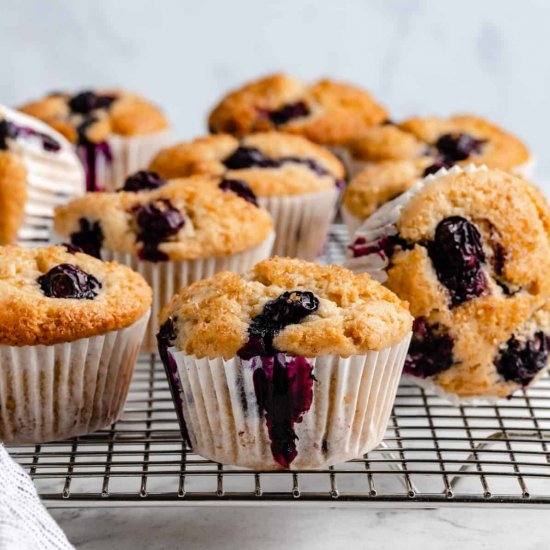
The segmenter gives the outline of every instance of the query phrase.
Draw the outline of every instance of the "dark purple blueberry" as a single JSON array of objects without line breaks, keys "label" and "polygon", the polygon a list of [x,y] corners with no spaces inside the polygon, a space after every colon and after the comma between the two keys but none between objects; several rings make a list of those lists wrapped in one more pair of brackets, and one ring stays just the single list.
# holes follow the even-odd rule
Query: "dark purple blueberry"
[{"label": "dark purple blueberry", "polygon": [[112,103],[116,100],[116,96],[106,95],[98,95],[91,91],[84,91],[72,97],[68,103],[69,107],[73,113],[83,114],[87,114],[96,109],[109,109]]},{"label": "dark purple blueberry", "polygon": [[295,119],[305,117],[309,115],[310,111],[306,103],[302,101],[287,104],[276,110],[268,111],[267,116],[274,125],[278,126],[286,124]]},{"label": "dark purple blueberry", "polygon": [[144,190],[153,190],[165,185],[166,182],[160,175],[153,171],[141,170],[130,176],[126,180],[122,189],[123,191],[136,192]]},{"label": "dark purple blueberry", "polygon": [[138,229],[137,240],[144,243],[138,254],[141,259],[154,262],[165,261],[169,258],[164,252],[158,250],[158,244],[168,239],[176,234],[185,224],[185,219],[179,210],[172,206],[171,202],[166,199],[162,199],[155,202],[146,204],[136,207],[133,211]]},{"label": "dark purple blueberry", "polygon": [[486,277],[482,269],[482,265],[485,261],[485,255],[483,250],[481,236],[476,226],[464,218],[457,216],[447,218],[439,223],[435,232],[434,240],[428,244],[428,253],[440,282],[448,289],[451,300],[451,306],[455,307],[473,298],[480,296],[488,291],[488,285]]},{"label": "dark purple blueberry", "polygon": [[403,248],[407,248],[407,244],[404,240],[397,236],[386,235],[382,237],[374,243],[368,243],[364,237],[358,237],[349,247],[350,250],[354,258],[366,256],[372,254],[377,254],[384,259],[392,256],[397,246],[401,246]]},{"label": "dark purple blueberry", "polygon": [[230,191],[236,194],[240,197],[256,206],[258,206],[257,198],[246,182],[242,180],[230,179],[224,179],[219,183],[219,188],[224,191]]},{"label": "dark purple blueberry", "polygon": [[424,317],[415,319],[413,326],[413,335],[406,359],[404,369],[404,373],[414,376],[424,378],[435,375],[448,369],[453,365],[453,340],[439,324],[429,325]]},{"label": "dark purple blueberry", "polygon": [[504,348],[500,353],[495,362],[496,370],[505,381],[512,381],[523,386],[527,386],[539,372],[547,366],[549,349],[549,344],[548,337],[540,331],[534,334],[533,339],[526,341],[520,341],[514,335],[507,341]]},{"label": "dark purple blueberry", "polygon": [[298,323],[309,315],[317,311],[319,304],[319,300],[312,292],[304,291],[293,291],[284,293],[277,298],[266,303],[261,314],[255,317],[249,327],[249,341],[237,352],[242,359],[250,359],[256,356],[272,356],[276,351],[273,347],[273,339],[276,333],[288,325]]},{"label": "dark purple blueberry", "polygon": [[58,152],[61,148],[60,143],[48,134],[37,131],[29,127],[18,125],[3,118],[0,122],[0,149],[7,149],[7,139],[16,139],[20,137],[27,138],[37,138],[41,143],[45,151],[52,152]]},{"label": "dark purple blueberry", "polygon": [[466,133],[450,133],[442,135],[436,142],[435,146],[439,153],[443,158],[444,162],[453,164],[459,161],[465,160],[469,157],[480,153],[485,140],[478,140],[471,135]]},{"label": "dark purple blueberry", "polygon": [[332,175],[329,171],[314,160],[313,159],[288,156],[290,157],[282,157],[278,160],[279,164],[292,163],[302,164],[304,165],[316,174],[322,177]]},{"label": "dark purple blueberry", "polygon": [[95,143],[89,142],[85,135],[85,129],[80,132],[82,125],[79,129],[79,144],[78,146],[80,157],[85,168],[87,191],[92,192],[102,191],[103,187],[102,183],[98,181],[97,174],[97,167],[100,162],[104,162],[107,164],[112,164],[112,154],[110,146],[107,142]]},{"label": "dark purple blueberry", "polygon": [[158,345],[159,355],[163,363],[169,384],[170,390],[174,401],[183,439],[190,445],[190,442],[185,420],[183,414],[183,387],[178,372],[176,363],[172,355],[168,349],[173,345],[177,335],[175,322],[177,321],[177,317],[167,319],[160,327],[159,331],[156,336]]},{"label": "dark purple blueberry", "polygon": [[63,246],[66,248],[67,252],[71,254],[82,253],[84,252],[82,248],[74,245],[70,243],[62,243],[62,247]]},{"label": "dark purple blueberry", "polygon": [[222,162],[229,170],[235,170],[244,169],[252,167],[256,167],[269,168],[278,167],[278,163],[267,157],[257,148],[240,146],[228,157]]},{"label": "dark purple blueberry", "polygon": [[294,428],[295,424],[301,422],[304,414],[310,409],[313,399],[313,368],[304,357],[287,357],[283,354],[276,354],[271,357],[262,358],[260,366],[254,370],[253,381],[256,397],[260,411],[265,415],[268,431],[271,442],[271,450],[274,458],[283,468],[288,468],[297,455],[296,442],[298,438]]},{"label": "dark purple blueberry", "polygon": [[71,244],[88,254],[97,258],[101,259],[101,249],[104,238],[102,230],[99,221],[93,222],[85,218],[81,218],[79,221],[80,230],[70,234]]},{"label": "dark purple blueberry", "polygon": [[492,266],[494,271],[496,275],[501,276],[504,270],[504,265],[506,261],[507,255],[506,250],[500,241],[496,230],[491,224],[489,238],[489,243],[493,251],[493,255],[491,259]]},{"label": "dark purple blueberry", "polygon": [[423,172],[423,177],[425,177],[431,174],[433,174],[437,173],[440,169],[444,168],[448,168],[452,167],[453,163],[448,163],[444,160],[440,158],[436,160],[435,160],[433,164],[429,165]]},{"label": "dark purple blueberry", "polygon": [[101,288],[101,283],[93,276],[83,271],[75,265],[69,264],[62,264],[53,268],[47,273],[40,276],[37,281],[46,297],[70,299],[86,299],[91,300],[95,298]]}]

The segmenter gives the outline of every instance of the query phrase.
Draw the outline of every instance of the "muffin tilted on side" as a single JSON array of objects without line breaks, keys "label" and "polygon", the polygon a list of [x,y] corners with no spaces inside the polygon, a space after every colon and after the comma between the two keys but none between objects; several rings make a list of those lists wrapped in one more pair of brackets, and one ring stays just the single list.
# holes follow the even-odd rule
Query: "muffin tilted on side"
[{"label": "muffin tilted on side", "polygon": [[201,173],[218,175],[224,178],[228,187],[249,187],[257,198],[260,205],[268,210],[273,217],[276,233],[274,254],[300,257],[312,261],[320,252],[326,238],[330,222],[333,217],[344,173],[343,165],[331,152],[301,137],[274,132],[263,132],[238,139],[227,134],[204,137],[170,147],[158,153],[149,168],[167,179]]},{"label": "muffin tilted on side", "polygon": [[347,265],[357,271],[366,271],[383,282],[401,298],[408,301],[416,319],[413,338],[404,371],[429,387],[463,398],[476,397],[506,397],[519,388],[528,386],[544,373],[547,365],[550,330],[550,278],[550,215],[546,202],[538,190],[522,178],[501,171],[472,167],[463,170],[457,167],[429,176],[406,193],[383,206],[361,226],[350,249]]},{"label": "muffin tilted on side", "polygon": [[47,125],[36,119],[0,105],[0,245],[45,241],[49,240],[54,208],[72,198],[81,195],[85,192],[84,171],[72,147],[65,138]]},{"label": "muffin tilted on side", "polygon": [[156,317],[162,307],[180,287],[227,269],[243,273],[258,261],[269,257],[274,238],[272,221],[268,213],[249,200],[250,196],[239,189],[226,188],[219,177],[199,176],[167,182],[154,173],[142,171],[126,179],[125,190],[117,193],[90,193],[56,210],[55,229],[59,235],[93,255],[126,264],[142,274],[154,290],[153,313],[144,347],[147,352],[156,349]]},{"label": "muffin tilted on side", "polygon": [[276,257],[257,264],[245,277],[225,272],[182,289],[163,310],[160,318],[159,351],[164,363],[184,436],[196,452],[215,461],[245,467],[265,469],[319,468],[359,456],[379,444],[385,432],[411,334],[412,319],[405,304],[392,293],[366,275],[356,276],[340,266],[322,266],[294,259]]},{"label": "muffin tilted on side", "polygon": [[340,146],[352,138],[361,135],[367,128],[381,123],[388,118],[387,112],[367,91],[352,85],[325,79],[309,85],[287,75],[278,73],[261,78],[231,92],[223,98],[210,114],[208,122],[210,133],[225,133],[241,136],[260,131],[277,130],[303,136],[316,143],[328,146]]},{"label": "muffin tilted on side", "polygon": [[516,137],[483,118],[467,115],[457,115],[447,119],[432,117],[423,118],[415,117],[396,124],[387,124],[369,129],[361,136],[348,142],[352,179],[344,194],[342,210],[343,217],[351,232],[358,228],[361,222],[383,204],[404,192],[425,176],[455,165],[486,165],[491,168],[498,168],[522,175],[528,176],[533,164],[533,159],[527,147]]},{"label": "muffin tilted on side", "polygon": [[36,443],[62,439],[91,432],[114,422],[122,412],[134,366],[148,319],[151,302],[151,290],[142,277],[128,268],[114,263],[106,263],[82,253],[71,246],[26,249],[9,246],[0,249],[0,443]]},{"label": "muffin tilted on side", "polygon": [[146,167],[156,152],[170,143],[171,135],[166,118],[157,107],[142,97],[123,90],[84,91],[73,95],[66,93],[54,93],[41,99],[22,105],[20,110],[45,122],[65,136],[70,142],[74,144],[86,170],[87,186],[88,191],[115,191],[129,174]]}]

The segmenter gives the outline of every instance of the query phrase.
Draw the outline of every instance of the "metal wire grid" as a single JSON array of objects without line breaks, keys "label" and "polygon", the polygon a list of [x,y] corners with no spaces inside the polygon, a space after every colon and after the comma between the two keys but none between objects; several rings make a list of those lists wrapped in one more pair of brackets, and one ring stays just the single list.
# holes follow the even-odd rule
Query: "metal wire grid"
[{"label": "metal wire grid", "polygon": [[[213,463],[195,454],[183,443],[162,366],[156,356],[144,356],[138,363],[123,418],[108,429],[67,441],[42,445],[11,447],[9,452],[32,476],[42,498],[51,506],[167,505],[239,503],[243,504],[319,502],[334,505],[341,504],[419,506],[482,504],[542,506],[550,503],[550,378],[545,378],[535,388],[493,405],[454,407],[407,381],[401,384],[384,442],[379,448],[358,459],[320,471],[278,472],[250,471]],[[344,229],[334,226],[326,255],[328,262],[341,260],[346,238]]]}]

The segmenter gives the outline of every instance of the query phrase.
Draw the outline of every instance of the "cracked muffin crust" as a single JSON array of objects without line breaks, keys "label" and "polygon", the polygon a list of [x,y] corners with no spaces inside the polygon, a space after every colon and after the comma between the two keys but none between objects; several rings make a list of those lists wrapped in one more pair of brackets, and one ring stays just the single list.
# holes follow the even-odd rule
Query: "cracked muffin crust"
[{"label": "cracked muffin crust", "polygon": [[301,135],[317,143],[325,145],[339,145],[362,133],[370,127],[380,123],[387,119],[387,111],[373,99],[369,93],[355,86],[325,79],[309,85],[287,75],[279,73],[270,75],[249,83],[231,92],[220,101],[210,114],[208,122],[211,133],[226,133],[242,136],[255,132],[276,129],[280,131]]},{"label": "cracked muffin crust", "polygon": [[446,119],[434,117],[421,118],[415,117],[396,124],[387,124],[369,129],[361,136],[348,142],[348,150],[353,160],[367,164],[354,176],[343,197],[343,204],[350,213],[359,218],[365,218],[387,201],[410,188],[424,176],[455,165],[476,164],[520,173],[532,159],[529,150],[518,138],[482,118],[469,115],[458,115]]},{"label": "cracked muffin crust", "polygon": [[246,182],[258,197],[310,193],[329,189],[344,178],[344,166],[332,153],[300,136],[294,136],[277,132],[261,132],[238,139],[228,134],[224,134],[202,137],[189,142],[184,142],[160,151],[150,164],[149,169],[166,178],[183,177],[201,173],[219,175],[229,180],[241,180]]},{"label": "cracked muffin crust", "polygon": [[[186,260],[230,255],[253,247],[265,241],[272,231],[273,225],[268,213],[251,202],[238,190],[223,188],[221,178],[202,175],[165,182],[142,172],[128,179],[125,185],[138,186],[134,179],[139,177],[146,190],[124,191],[116,193],[90,193],[57,209],[54,222],[56,232],[97,255],[102,247],[110,251],[137,254],[140,259],[149,261]],[[157,188],[149,189],[153,181]]]},{"label": "cracked muffin crust", "polygon": [[500,170],[472,169],[465,171],[457,169],[430,176],[406,194],[388,203],[364,223],[350,249],[349,265],[362,265],[375,276],[378,271],[388,288],[410,303],[411,312],[416,318],[413,339],[404,371],[412,375],[430,379],[445,391],[462,397],[489,396],[505,397],[520,387],[529,385],[544,372],[548,358],[550,280],[546,277],[550,266],[550,216],[546,202],[539,191],[525,180]]},{"label": "cracked muffin crust", "polygon": [[284,327],[271,336],[271,346],[278,351],[308,357],[327,355],[347,356],[387,348],[401,341],[411,329],[412,319],[405,303],[367,275],[355,275],[350,271],[339,266],[323,266],[296,259],[275,257],[259,263],[245,276],[224,272],[183,289],[164,307],[159,323],[164,324],[170,319],[173,326],[173,341],[175,346],[189,355],[212,358],[219,357],[230,358],[236,355],[256,354],[257,350],[244,348],[257,345],[255,332],[250,330],[252,325],[258,325],[260,320],[265,324],[263,335],[274,328],[270,325],[280,323]]},{"label": "cracked muffin crust", "polygon": [[0,247],[0,345],[20,346],[50,345],[98,335],[129,326],[142,317],[149,310],[151,303],[151,289],[140,275],[128,268],[116,263],[105,263],[67,246],[54,246],[45,248],[25,249],[13,246]]}]

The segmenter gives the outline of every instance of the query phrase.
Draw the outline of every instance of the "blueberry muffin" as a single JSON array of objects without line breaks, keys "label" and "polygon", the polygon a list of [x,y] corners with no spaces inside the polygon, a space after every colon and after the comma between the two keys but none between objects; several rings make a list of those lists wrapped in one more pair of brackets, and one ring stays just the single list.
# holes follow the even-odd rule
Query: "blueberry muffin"
[{"label": "blueberry muffin", "polygon": [[437,172],[441,167],[449,168],[454,165],[485,165],[525,175],[532,163],[532,158],[528,149],[519,139],[482,118],[465,115],[458,115],[447,119],[433,117],[423,118],[412,118],[399,124],[386,124],[367,130],[364,135],[349,142],[348,146],[351,159],[351,171],[354,176],[343,197],[343,214],[350,229],[355,230],[360,223],[380,206],[408,189],[426,175]]},{"label": "blueberry muffin", "polygon": [[161,111],[154,105],[140,96],[121,90],[108,90],[94,91],[88,90],[73,95],[66,93],[54,93],[41,99],[23,105],[20,110],[45,122],[62,134],[75,145],[86,170],[87,180],[87,187],[89,191],[115,190],[121,185],[127,175],[145,167],[157,151],[168,144],[171,138],[167,120]]},{"label": "blueberry muffin", "polygon": [[106,263],[85,254],[70,245],[33,249],[6,246],[0,248],[0,440],[6,443],[36,443],[67,438],[91,432],[115,421],[121,414],[136,359],[147,323],[151,301],[151,290],[142,277],[127,267],[114,263]]},{"label": "blueberry muffin", "polygon": [[56,232],[64,239],[94,255],[124,263],[142,274],[154,290],[153,314],[144,348],[149,351],[155,348],[156,318],[161,308],[180,287],[225,269],[241,272],[247,270],[258,261],[269,256],[273,241],[273,224],[268,213],[257,206],[243,190],[226,186],[224,180],[216,176],[201,175],[168,181],[151,172],[141,171],[126,180],[123,191],[115,193],[90,193],[57,209],[54,222]]},{"label": "blueberry muffin", "polygon": [[372,98],[368,92],[355,86],[326,79],[308,85],[286,74],[273,74],[247,84],[225,96],[210,114],[208,122],[211,133],[226,133],[242,136],[255,132],[275,129],[285,132],[300,135],[322,145],[338,146],[359,135],[372,126],[379,124],[388,118],[386,110]]},{"label": "blueberry muffin", "polygon": [[148,168],[167,178],[181,177],[199,173],[212,174],[225,178],[227,185],[248,187],[258,199],[258,203],[269,211],[273,217],[277,236],[274,247],[274,254],[294,256],[312,260],[321,252],[333,216],[344,174],[343,165],[331,152],[301,137],[275,132],[266,132],[249,135],[239,139],[227,134],[203,137],[190,142],[184,142],[159,152]]},{"label": "blueberry muffin", "polygon": [[407,300],[416,319],[412,342],[405,366],[406,373],[432,383],[445,392],[461,397],[506,397],[516,390],[531,384],[546,371],[548,355],[550,281],[547,275],[550,268],[550,216],[547,205],[539,191],[524,179],[496,169],[474,168],[463,170],[456,167],[427,178],[403,195],[384,205],[361,226],[351,247],[348,265],[359,271],[366,270],[383,282],[403,300]]},{"label": "blueberry muffin", "polygon": [[275,257],[257,264],[245,277],[227,271],[182,289],[164,309],[160,317],[159,350],[164,363],[179,417],[184,437],[197,453],[216,461],[249,468],[274,469],[319,468],[360,456],[380,443],[390,414],[410,337],[412,319],[405,303],[367,275],[356,275],[340,266],[323,266],[296,259]]},{"label": "blueberry muffin", "polygon": [[55,206],[84,193],[85,189],[84,175],[81,165],[70,144],[59,134],[39,121],[0,105],[0,245],[33,243],[48,240]]}]

